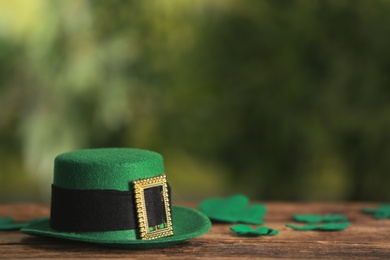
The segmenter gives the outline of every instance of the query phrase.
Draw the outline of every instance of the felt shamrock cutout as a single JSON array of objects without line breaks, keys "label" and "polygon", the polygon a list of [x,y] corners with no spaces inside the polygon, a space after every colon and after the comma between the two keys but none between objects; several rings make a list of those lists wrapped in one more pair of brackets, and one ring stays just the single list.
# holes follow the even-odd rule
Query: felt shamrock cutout
[{"label": "felt shamrock cutout", "polygon": [[17,230],[24,226],[24,224],[22,223],[18,223],[14,222],[14,220],[10,217],[4,217],[0,219],[0,230],[4,230],[2,231],[9,230]]},{"label": "felt shamrock cutout", "polygon": [[240,225],[232,226],[229,228],[238,235],[241,236],[262,236],[275,235],[279,233],[278,230],[276,230],[266,227],[261,227],[254,229],[250,226],[249,225],[239,224]]},{"label": "felt shamrock cutout", "polygon": [[322,222],[334,222],[347,221],[347,219],[344,215],[340,214],[335,214],[320,216],[322,215],[316,215],[306,214],[300,215],[302,214],[295,214],[293,217],[293,219],[299,222],[315,223]]},{"label": "felt shamrock cutout", "polygon": [[307,230],[332,231],[338,231],[343,230],[350,225],[347,219],[344,215],[340,214],[325,215],[323,216],[319,215],[307,214],[299,215],[301,214],[294,214],[293,219],[299,222],[305,222],[310,224],[303,226],[298,226],[291,224],[286,224],[286,226],[300,231]]},{"label": "felt shamrock cutout", "polygon": [[265,206],[261,204],[255,204],[248,207],[249,200],[246,196],[242,195],[235,195],[228,198],[213,198],[207,199],[201,202],[199,206],[201,211],[205,214],[212,220],[232,223],[236,222],[252,224],[263,224],[264,222],[262,219],[266,212]]},{"label": "felt shamrock cutout", "polygon": [[31,220],[33,221],[23,222],[16,222],[10,217],[2,217],[4,218],[0,218],[0,231],[18,230],[20,229],[28,224],[32,223],[35,221],[39,220],[40,219]]},{"label": "felt shamrock cutout", "polygon": [[0,219],[0,224],[3,224],[12,222],[14,220],[10,217],[3,217],[1,218]]},{"label": "felt shamrock cutout", "polygon": [[364,213],[373,214],[376,219],[385,219],[390,218],[390,204],[383,204],[379,206],[378,209],[365,208],[362,210]]},{"label": "felt shamrock cutout", "polygon": [[314,224],[310,224],[303,226],[298,226],[291,224],[286,224],[286,226],[294,229],[295,230],[303,231],[305,230],[309,230],[328,231],[340,231],[345,229],[350,225],[349,222],[334,222],[334,223]]}]

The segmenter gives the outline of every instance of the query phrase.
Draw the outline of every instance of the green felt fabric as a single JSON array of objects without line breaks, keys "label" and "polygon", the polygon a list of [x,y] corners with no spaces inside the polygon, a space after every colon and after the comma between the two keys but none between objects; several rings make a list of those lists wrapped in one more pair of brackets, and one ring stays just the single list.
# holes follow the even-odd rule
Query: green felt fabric
[{"label": "green felt fabric", "polygon": [[369,214],[373,214],[376,219],[386,219],[390,218],[390,204],[382,204],[376,209],[368,208],[364,208],[362,211],[365,213]]},{"label": "green felt fabric", "polygon": [[248,206],[249,200],[246,196],[242,195],[236,195],[226,198],[212,198],[202,201],[199,205],[200,210],[208,216],[211,220],[218,221],[233,223],[239,222],[241,223],[256,224],[263,224],[264,222],[262,218],[266,213],[266,207],[262,204],[255,204]]},{"label": "green felt fabric", "polygon": [[48,218],[42,219],[31,224],[21,229],[21,232],[32,235],[45,236],[86,242],[90,242],[113,247],[128,248],[150,248],[163,247],[181,242],[185,240],[199,236],[209,231],[211,227],[211,223],[207,216],[196,210],[184,207],[174,206],[172,208],[172,214],[174,235],[172,236],[151,240],[143,240],[137,239],[136,231],[132,230],[113,231],[105,232],[82,232],[78,233],[68,232],[58,232],[50,228]]},{"label": "green felt fabric", "polygon": [[14,220],[10,217],[4,217],[0,218],[0,230],[2,231],[19,229],[21,228],[15,228],[15,224]]},{"label": "green felt fabric", "polygon": [[342,214],[317,215],[313,214],[294,214],[293,219],[299,222],[305,222],[309,224],[303,226],[299,226],[292,224],[286,224],[286,226],[300,231],[308,230],[329,231],[338,231],[343,230],[350,225],[347,218]]},{"label": "green felt fabric", "polygon": [[254,229],[250,226],[249,225],[239,224],[240,225],[232,226],[229,228],[238,235],[241,236],[262,236],[275,235],[279,233],[278,230],[275,230],[271,228],[265,227],[259,227]]},{"label": "green felt fabric", "polygon": [[1,217],[0,220],[0,225],[5,224],[12,223],[13,221],[14,220],[10,217]]},{"label": "green felt fabric", "polygon": [[[54,165],[54,185],[62,188],[86,190],[94,190],[103,189],[123,191],[128,191],[133,189],[132,181],[142,178],[149,178],[164,174],[164,170],[163,159],[161,155],[155,152],[144,150],[128,148],[105,148],[97,149],[81,150],[62,154],[56,157]],[[167,237],[151,240],[140,240],[137,230],[128,230],[101,232],[62,232],[54,230],[50,228],[50,220],[47,218],[43,220],[36,221],[22,228],[21,231],[28,234],[46,236],[80,241],[97,243],[115,247],[134,248],[139,248],[162,247],[171,244],[176,243],[204,234],[210,229],[211,225],[209,218],[199,211],[192,209],[181,207],[172,207],[172,222],[174,235]]]},{"label": "green felt fabric", "polygon": [[103,148],[101,149],[94,149],[80,150],[62,154],[56,157],[54,165],[54,185],[62,188],[75,189],[110,189],[122,191],[128,191],[130,182],[136,179],[153,177],[164,173],[163,159],[161,155],[155,152],[145,150],[129,148]]},{"label": "green felt fabric", "polygon": [[337,223],[335,222],[333,223],[313,224],[309,224],[302,226],[298,226],[291,224],[286,224],[286,226],[295,229],[293,230],[304,231],[309,230],[328,231],[340,231],[345,229],[350,225],[349,222],[341,222]]},{"label": "green felt fabric", "polygon": [[344,215],[340,214],[335,214],[320,216],[322,215],[304,214],[295,214],[293,217],[293,219],[299,222],[315,223],[322,222],[334,222],[347,221],[347,219]]},{"label": "green felt fabric", "polygon": [[16,222],[10,217],[2,217],[4,218],[0,218],[0,231],[18,230],[22,228],[23,227],[35,222],[36,220],[29,221],[25,222]]}]

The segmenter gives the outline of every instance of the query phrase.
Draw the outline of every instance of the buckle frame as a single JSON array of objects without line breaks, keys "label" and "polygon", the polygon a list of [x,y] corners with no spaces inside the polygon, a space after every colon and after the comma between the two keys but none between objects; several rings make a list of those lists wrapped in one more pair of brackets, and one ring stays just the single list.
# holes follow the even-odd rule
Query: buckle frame
[{"label": "buckle frame", "polygon": [[[165,174],[154,177],[137,180],[133,181],[135,198],[137,214],[139,229],[140,236],[142,240],[150,240],[173,235],[173,229],[171,213],[169,199],[167,183]],[[163,227],[159,226],[149,227],[146,205],[145,200],[144,190],[150,188],[157,187],[162,186],[162,195],[165,212],[165,220],[163,224],[162,222]]]}]

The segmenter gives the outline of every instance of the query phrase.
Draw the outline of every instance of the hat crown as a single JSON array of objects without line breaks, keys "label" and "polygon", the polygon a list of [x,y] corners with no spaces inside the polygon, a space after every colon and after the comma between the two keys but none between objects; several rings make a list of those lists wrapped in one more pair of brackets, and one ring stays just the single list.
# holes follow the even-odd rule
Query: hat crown
[{"label": "hat crown", "polygon": [[129,185],[133,180],[137,180],[141,178],[150,178],[164,173],[163,159],[161,155],[155,152],[140,149],[128,148],[102,148],[98,149],[94,149],[80,150],[62,154],[56,157],[54,165],[54,179],[53,184],[61,188],[87,190],[103,189],[125,191],[129,191]]}]

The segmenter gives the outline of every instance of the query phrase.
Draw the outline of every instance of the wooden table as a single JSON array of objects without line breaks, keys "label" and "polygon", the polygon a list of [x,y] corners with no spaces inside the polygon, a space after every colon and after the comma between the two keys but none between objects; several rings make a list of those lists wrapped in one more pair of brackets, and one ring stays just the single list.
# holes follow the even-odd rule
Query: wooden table
[{"label": "wooden table", "polygon": [[[16,231],[0,231],[0,258],[92,258],[141,258],[146,259],[153,258],[157,259],[168,258],[182,259],[187,258],[278,258],[309,258],[314,259],[323,258],[346,259],[350,258],[371,259],[390,259],[390,220],[375,220],[373,216],[360,213],[362,207],[377,207],[379,203],[295,203],[271,202],[266,204],[268,211],[266,218],[266,226],[279,230],[279,234],[275,236],[259,237],[239,237],[229,230],[229,224],[214,224],[210,232],[205,235],[185,242],[181,244],[160,249],[134,250],[117,249],[101,247],[92,244],[75,242],[57,239],[29,236]],[[295,231],[284,226],[288,223],[295,223],[290,219],[293,213],[315,213],[319,214],[334,213],[344,213],[350,221],[351,226],[343,231],[330,232],[310,231]],[[21,221],[49,215],[49,205],[29,203],[30,204],[0,204],[0,216],[11,216]],[[179,203],[194,208],[197,204]]]}]

